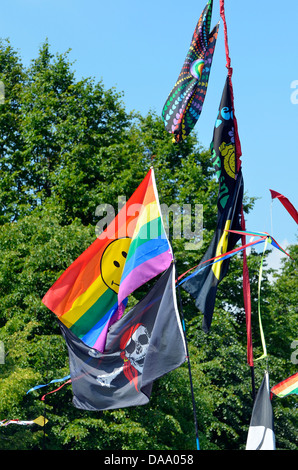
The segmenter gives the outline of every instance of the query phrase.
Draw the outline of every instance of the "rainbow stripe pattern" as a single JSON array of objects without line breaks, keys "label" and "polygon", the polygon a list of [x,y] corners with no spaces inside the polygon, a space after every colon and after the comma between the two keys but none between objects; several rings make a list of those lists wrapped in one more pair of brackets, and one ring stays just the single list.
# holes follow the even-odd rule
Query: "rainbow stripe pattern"
[{"label": "rainbow stripe pattern", "polygon": [[127,297],[136,289],[169,267],[173,259],[172,251],[164,228],[155,181],[154,170],[151,168],[138,188],[109,225],[102,233],[64,272],[43,297],[42,301],[52,312],[56,314],[60,321],[86,344],[100,351],[104,351],[106,337],[109,326],[119,319],[123,314],[127,301]]},{"label": "rainbow stripe pattern", "polygon": [[295,373],[295,374],[281,382],[271,388],[271,393],[279,397],[284,397],[291,394],[298,394],[298,373]]}]

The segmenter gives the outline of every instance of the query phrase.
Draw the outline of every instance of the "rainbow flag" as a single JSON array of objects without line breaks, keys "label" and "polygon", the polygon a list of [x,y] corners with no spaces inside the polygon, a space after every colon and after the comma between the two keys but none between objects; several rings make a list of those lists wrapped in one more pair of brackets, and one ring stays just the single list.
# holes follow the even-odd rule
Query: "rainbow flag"
[{"label": "rainbow flag", "polygon": [[168,268],[173,260],[173,254],[163,224],[153,168],[151,168],[140,185],[108,226],[101,234],[66,270],[43,297],[42,301],[50,310],[56,314],[60,321],[87,345],[100,351],[104,350],[107,331],[110,326],[122,316],[127,302],[128,295],[145,283]]},{"label": "rainbow flag", "polygon": [[298,394],[298,373],[295,373],[295,374],[281,382],[271,388],[271,393],[279,397],[284,397],[291,394]]}]

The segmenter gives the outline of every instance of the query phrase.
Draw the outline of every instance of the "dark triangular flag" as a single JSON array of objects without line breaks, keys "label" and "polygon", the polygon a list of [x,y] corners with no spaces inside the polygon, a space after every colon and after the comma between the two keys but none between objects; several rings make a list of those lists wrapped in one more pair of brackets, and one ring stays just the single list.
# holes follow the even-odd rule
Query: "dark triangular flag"
[{"label": "dark triangular flag", "polygon": [[264,377],[256,398],[253,408],[251,420],[247,438],[246,450],[275,450],[275,442],[274,423],[272,407],[270,398],[269,379],[268,372],[265,372]]},{"label": "dark triangular flag", "polygon": [[107,338],[105,351],[102,353],[87,346],[75,336],[61,323],[61,328],[68,347],[73,396],[73,403],[78,408],[89,410],[99,410],[120,408],[145,404],[149,401],[154,381],[184,363],[187,357],[186,348],[183,332],[176,304],[174,266],[171,265],[149,292],[144,299],[140,302],[110,328]]}]

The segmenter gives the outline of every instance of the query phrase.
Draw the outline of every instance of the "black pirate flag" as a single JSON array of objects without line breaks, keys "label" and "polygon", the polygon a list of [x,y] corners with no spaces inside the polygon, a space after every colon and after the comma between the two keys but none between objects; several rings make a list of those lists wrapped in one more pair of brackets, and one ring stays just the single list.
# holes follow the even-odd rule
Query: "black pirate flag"
[{"label": "black pirate flag", "polygon": [[89,410],[99,410],[120,408],[145,404],[149,401],[154,381],[182,364],[186,359],[186,348],[179,315],[176,305],[174,267],[173,265],[164,273],[142,301],[141,301],[110,328],[107,336],[106,347],[103,353],[91,348],[86,345],[61,323],[62,332],[68,347],[73,396],[73,403],[78,408]]}]

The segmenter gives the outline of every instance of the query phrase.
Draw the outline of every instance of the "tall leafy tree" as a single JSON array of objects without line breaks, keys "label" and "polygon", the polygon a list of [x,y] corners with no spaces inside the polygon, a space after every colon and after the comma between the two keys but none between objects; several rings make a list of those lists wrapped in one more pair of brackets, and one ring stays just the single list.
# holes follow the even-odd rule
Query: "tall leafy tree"
[{"label": "tall leafy tree", "polygon": [[[26,391],[33,386],[67,375],[69,371],[66,347],[53,314],[41,302],[43,295],[59,276],[96,238],[96,207],[103,203],[114,204],[117,211],[117,196],[129,197],[143,178],[150,165],[154,165],[161,204],[202,204],[204,210],[203,247],[199,250],[185,250],[185,238],[172,239],[179,275],[196,264],[209,244],[216,221],[217,186],[209,153],[200,146],[195,136],[191,136],[179,146],[173,144],[160,118],[151,112],[146,116],[127,113],[118,92],[105,89],[103,83],[88,79],[76,80],[67,53],[54,56],[46,40],[35,59],[26,70],[8,41],[0,43],[0,78],[5,85],[5,104],[0,106],[0,203],[0,337],[5,349],[5,364],[0,364],[0,419],[11,418],[31,419],[46,412],[48,420],[45,435],[41,428],[6,427],[0,430],[0,447],[4,449],[186,449],[195,449],[193,417],[187,365],[183,366],[155,383],[150,403],[143,407],[102,412],[84,412],[73,407],[71,388],[68,384],[56,394],[49,395],[44,402],[39,398],[50,389],[41,389],[26,395]],[[251,410],[250,378],[246,364],[245,326],[241,282],[241,257],[231,261],[230,273],[220,286],[212,328],[209,335],[202,334],[200,317],[187,293],[182,293],[192,367],[201,446],[205,449],[243,449]],[[285,359],[290,352],[287,334],[294,335],[295,294],[286,295],[285,290],[296,279],[292,264],[287,263],[272,285],[265,276],[263,287],[264,326],[270,345],[273,378],[279,380],[286,365],[289,373],[293,368]],[[281,448],[293,447],[291,433],[296,418],[290,405],[279,403],[278,410],[282,431]],[[249,259],[254,306],[256,301],[259,256],[253,253]],[[144,294],[141,288],[132,299],[132,303]],[[261,347],[256,333],[254,340],[256,348]],[[262,374],[258,368],[257,379]]]},{"label": "tall leafy tree", "polygon": [[0,223],[4,221],[15,220],[20,211],[20,206],[22,203],[22,169],[20,165],[20,152],[22,148],[22,141],[20,129],[20,118],[21,114],[20,103],[20,97],[26,78],[26,74],[22,64],[18,55],[13,49],[9,41],[0,41],[0,79],[4,88],[4,103],[0,105],[0,209]]}]

